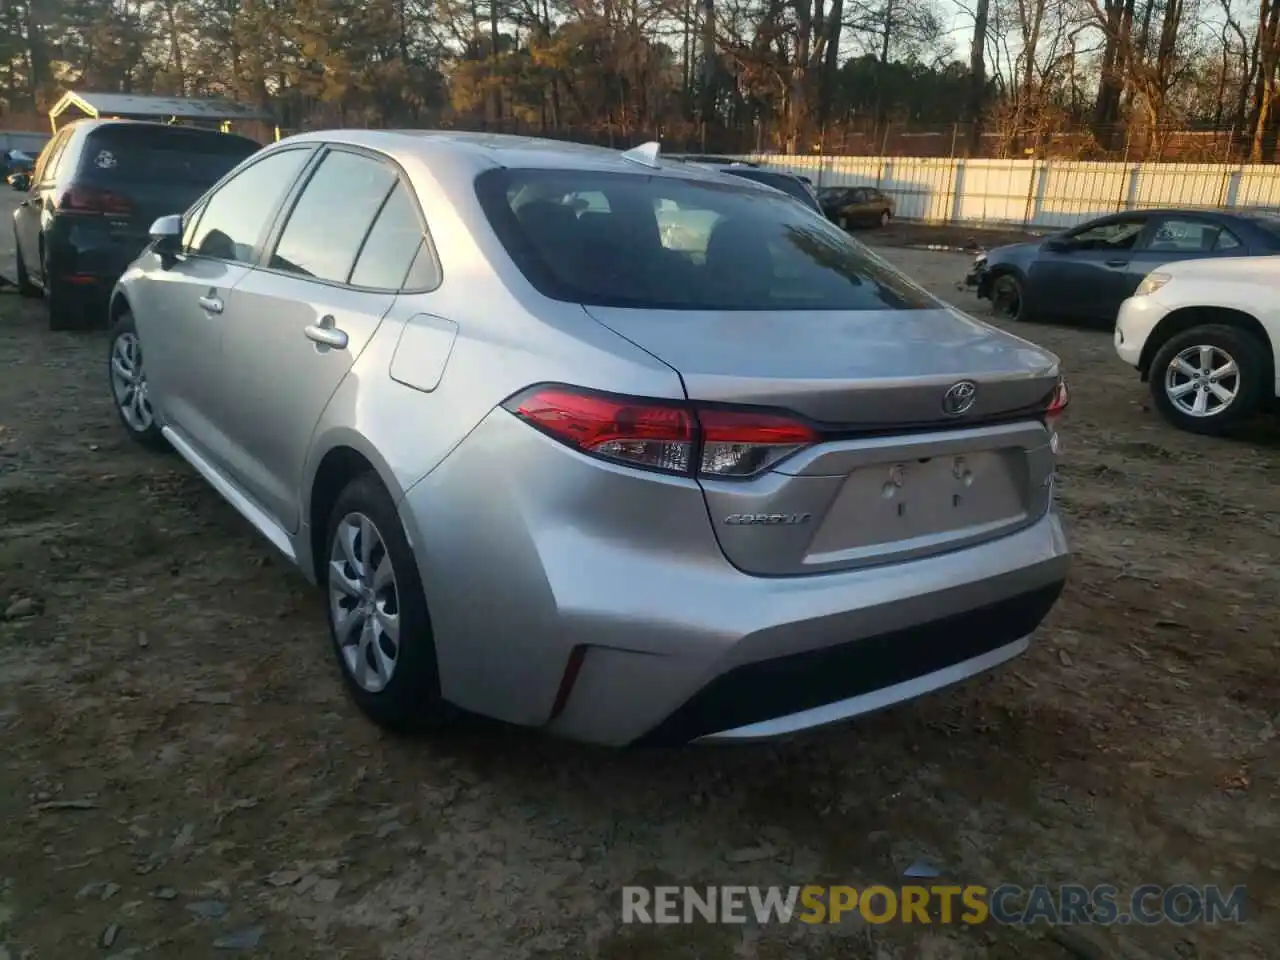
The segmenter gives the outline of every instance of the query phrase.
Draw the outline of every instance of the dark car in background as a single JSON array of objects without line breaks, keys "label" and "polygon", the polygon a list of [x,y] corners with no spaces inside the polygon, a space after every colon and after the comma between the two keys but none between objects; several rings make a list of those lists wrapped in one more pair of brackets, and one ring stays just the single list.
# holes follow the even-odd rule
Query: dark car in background
[{"label": "dark car in background", "polygon": [[14,175],[29,174],[34,166],[34,158],[19,149],[9,149],[0,153],[0,172],[7,180]]},{"label": "dark car in background", "polygon": [[766,185],[782,191],[816,212],[822,212],[816,193],[808,179],[785,172],[761,167],[756,164],[725,157],[705,155],[674,155],[664,159],[697,164],[702,167],[716,170],[720,172]]},{"label": "dark car in background", "polygon": [[176,125],[122,120],[82,120],[62,128],[40,154],[30,175],[13,176],[13,186],[28,193],[14,214],[17,281],[22,294],[47,298],[51,329],[71,329],[94,319],[120,275],[150,242],[149,227],[160,216],[186,209],[242,160],[260,149],[259,143],[239,135]]},{"label": "dark car in background", "polygon": [[824,187],[816,193],[824,216],[844,229],[854,226],[888,226],[896,212],[893,199],[878,188],[862,186]]},{"label": "dark car in background", "polygon": [[1122,302],[1132,295],[1147,274],[1163,264],[1185,260],[1280,255],[1280,219],[1263,213],[1186,209],[1154,209],[1106,216],[1037,241],[1000,246],[978,256],[965,279],[966,284],[976,288],[978,297],[990,300],[996,317],[1013,321],[1039,318],[1111,324]]}]

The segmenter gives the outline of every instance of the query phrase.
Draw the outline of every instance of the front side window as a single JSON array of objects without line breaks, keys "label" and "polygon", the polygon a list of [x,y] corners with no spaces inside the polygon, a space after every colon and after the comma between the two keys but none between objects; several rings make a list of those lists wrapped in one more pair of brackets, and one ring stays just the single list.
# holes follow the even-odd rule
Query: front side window
[{"label": "front side window", "polygon": [[[545,296],[585,304],[672,310],[819,310],[842,311],[940,309],[938,301],[841,231],[797,206],[792,200],[746,187],[641,174],[521,169],[487,171],[476,180],[477,194],[492,226],[519,269]],[[572,199],[587,192],[599,192],[607,199],[609,213],[580,211]]]},{"label": "front side window", "polygon": [[1105,223],[1085,228],[1068,235],[1075,249],[1092,250],[1117,251],[1133,249],[1146,223],[1145,218],[1133,218]]},{"label": "front side window", "polygon": [[189,252],[197,255],[245,263],[253,263],[256,246],[277,205],[291,187],[311,154],[309,149],[286,149],[271,154],[245,168],[224,184],[207,200],[190,239]]},{"label": "front side window", "polygon": [[[336,150],[327,154],[307,183],[291,212],[269,264],[272,268],[331,282],[345,283],[352,270],[357,253],[397,178],[396,171],[389,165],[359,154]],[[414,252],[410,249],[404,261],[405,268]]]}]

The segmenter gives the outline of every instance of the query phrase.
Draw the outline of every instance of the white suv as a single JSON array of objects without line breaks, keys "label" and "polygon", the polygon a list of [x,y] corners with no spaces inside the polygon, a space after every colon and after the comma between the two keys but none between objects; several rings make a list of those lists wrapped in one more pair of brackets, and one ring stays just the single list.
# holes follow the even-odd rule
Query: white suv
[{"label": "white suv", "polygon": [[1136,368],[1150,386],[1156,409],[1175,426],[1197,433],[1221,434],[1280,396],[1280,382],[1277,378],[1276,344],[1280,343],[1280,256],[1186,261],[1168,264],[1149,274],[1120,309],[1113,336],[1117,355]]}]

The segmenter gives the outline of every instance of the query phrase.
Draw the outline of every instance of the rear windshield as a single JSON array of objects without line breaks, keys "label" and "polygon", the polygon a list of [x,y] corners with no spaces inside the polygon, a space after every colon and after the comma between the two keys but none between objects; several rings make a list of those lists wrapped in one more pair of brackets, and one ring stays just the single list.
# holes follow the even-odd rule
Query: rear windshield
[{"label": "rear windshield", "polygon": [[493,228],[518,267],[538,290],[555,299],[593,305],[679,310],[832,310],[847,311],[936,309],[941,305],[928,294],[844,233],[786,198],[748,187],[648,175],[535,169],[501,169],[482,173],[476,184],[478,197]]},{"label": "rear windshield", "polygon": [[121,125],[101,128],[87,137],[80,165],[81,170],[94,176],[129,181],[197,183],[211,185],[245,158],[259,150],[261,145],[250,139],[236,135],[186,129]]}]

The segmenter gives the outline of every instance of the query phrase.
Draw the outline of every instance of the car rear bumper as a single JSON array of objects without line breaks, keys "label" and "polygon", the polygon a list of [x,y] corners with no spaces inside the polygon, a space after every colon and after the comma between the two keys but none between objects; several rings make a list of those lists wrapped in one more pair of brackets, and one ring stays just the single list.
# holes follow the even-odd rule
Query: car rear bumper
[{"label": "car rear bumper", "polygon": [[82,290],[86,297],[107,297],[118,279],[149,242],[149,237],[132,228],[119,227],[104,219],[81,217],[63,217],[54,221],[47,240],[50,270],[54,280],[69,288]]},{"label": "car rear bumper", "polygon": [[[699,487],[690,480],[638,474],[574,454],[500,410],[488,418],[440,467],[409,491],[400,508],[423,575],[436,641],[443,695],[460,707],[583,740],[615,745],[772,737],[828,723],[908,699],[972,675],[1019,653],[1062,589],[1068,565],[1068,546],[1056,511],[1009,536],[964,550],[863,570],[794,577],[755,577],[728,564],[714,536]],[[610,484],[600,484],[600,470],[615,472]]]}]

